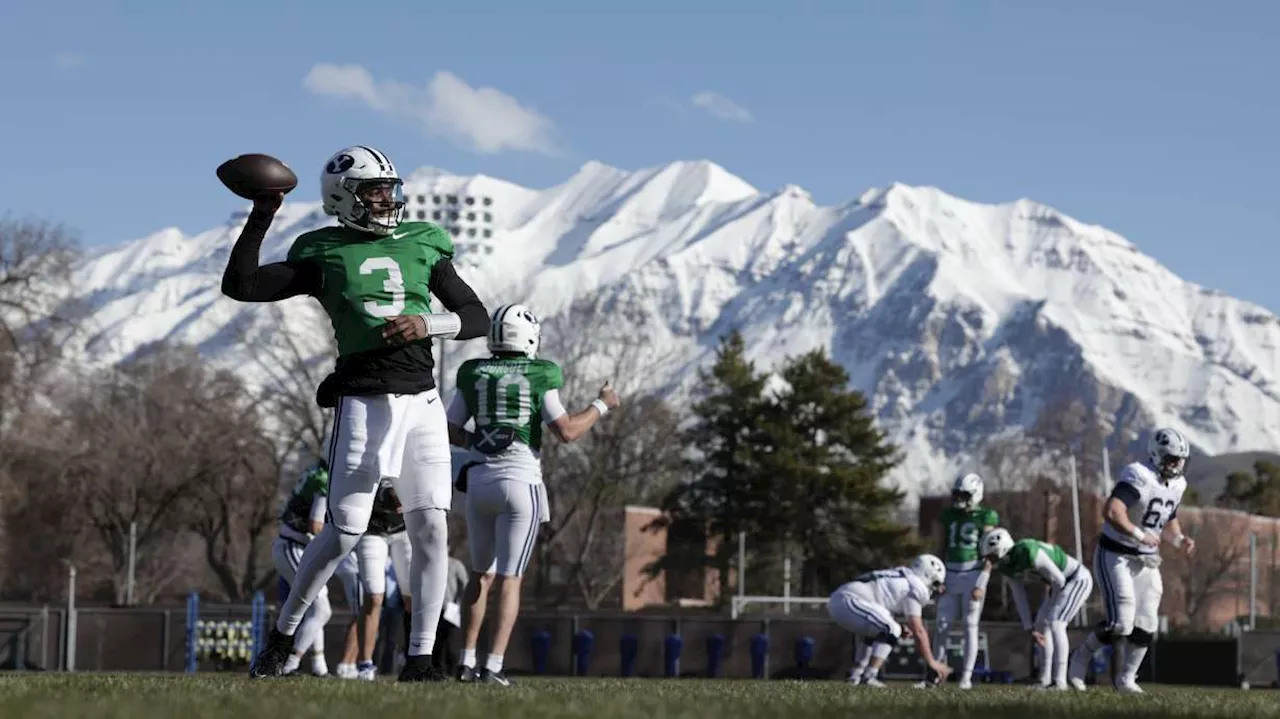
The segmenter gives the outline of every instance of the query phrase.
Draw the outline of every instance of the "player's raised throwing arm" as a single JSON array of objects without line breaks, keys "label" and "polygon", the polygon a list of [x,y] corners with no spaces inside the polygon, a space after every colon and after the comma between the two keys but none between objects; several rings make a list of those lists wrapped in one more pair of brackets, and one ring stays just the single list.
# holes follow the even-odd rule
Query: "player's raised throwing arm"
[{"label": "player's raised throwing arm", "polygon": [[259,266],[260,246],[283,199],[283,194],[277,194],[254,200],[254,206],[232,250],[222,279],[221,290],[224,295],[241,302],[272,302],[299,295],[316,294],[321,287],[321,277],[317,268],[311,263],[278,262]]}]

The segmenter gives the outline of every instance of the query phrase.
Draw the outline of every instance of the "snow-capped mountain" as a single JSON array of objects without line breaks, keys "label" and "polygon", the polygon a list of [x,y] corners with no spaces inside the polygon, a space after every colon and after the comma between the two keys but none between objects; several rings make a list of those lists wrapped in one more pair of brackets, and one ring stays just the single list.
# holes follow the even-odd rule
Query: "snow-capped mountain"
[{"label": "snow-capped mountain", "polygon": [[[457,231],[459,269],[490,306],[524,300],[546,317],[561,311],[576,297],[594,294],[608,301],[618,329],[639,334],[668,360],[640,379],[680,395],[694,383],[696,367],[708,361],[720,335],[739,327],[758,366],[768,367],[786,356],[825,346],[871,399],[882,424],[907,457],[894,477],[910,491],[943,481],[966,463],[981,439],[1031,425],[1056,402],[1072,396],[1093,404],[1113,425],[1167,422],[1185,431],[1198,451],[1212,453],[1280,448],[1280,320],[1264,308],[1185,282],[1116,234],[1028,200],[985,206],[934,189],[893,184],[837,206],[819,206],[796,185],[765,194],[711,162],[682,162],[631,172],[591,162],[561,186],[537,191],[485,176],[460,177],[431,168],[414,173],[406,183],[411,216],[434,217]],[[165,339],[197,345],[206,357],[253,375],[244,331],[266,324],[268,309],[229,300],[219,293],[220,273],[245,217],[239,211],[225,225],[191,236],[173,228],[101,252],[78,267],[75,285],[92,310],[83,355],[91,363],[116,362],[147,343]],[[290,202],[282,207],[262,248],[265,261],[281,259],[297,234],[328,223],[317,202]],[[281,302],[287,330],[315,342],[329,330],[310,299]],[[483,353],[483,340],[450,347],[451,357]]]}]

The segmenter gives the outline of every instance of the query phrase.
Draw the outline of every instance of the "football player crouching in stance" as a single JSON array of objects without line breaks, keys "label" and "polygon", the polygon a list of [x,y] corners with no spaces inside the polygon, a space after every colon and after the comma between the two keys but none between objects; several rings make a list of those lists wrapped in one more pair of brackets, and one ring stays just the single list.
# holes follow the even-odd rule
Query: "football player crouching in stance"
[{"label": "football player crouching in stance", "polygon": [[[529,308],[518,303],[500,306],[492,315],[488,337],[489,358],[467,360],[458,369],[455,394],[446,413],[451,443],[471,450],[475,460],[461,466],[456,488],[466,494],[466,517],[472,572],[465,592],[464,647],[456,675],[461,682],[478,681],[506,686],[511,683],[503,671],[503,658],[519,609],[521,578],[532,555],[540,525],[551,518],[541,472],[540,455],[544,424],[566,443],[578,439],[610,410],[619,406],[618,398],[607,382],[587,408],[573,413],[567,412],[558,394],[564,383],[562,369],[554,362],[536,357],[541,337],[540,322]],[[483,668],[477,671],[476,650],[491,585],[499,597],[490,650]],[[474,420],[475,433],[464,430],[469,420]]]},{"label": "football player crouching in stance", "polygon": [[[1014,541],[1008,530],[997,528],[982,536],[981,552],[987,573],[994,569],[1012,580],[1009,585],[1021,623],[1041,648],[1038,688],[1067,690],[1067,668],[1070,646],[1066,628],[1092,592],[1093,582],[1088,570],[1059,546],[1030,538]],[[1048,592],[1032,622],[1025,585],[1029,581],[1042,582],[1048,586]]]},{"label": "football player crouching in stance", "polygon": [[[877,676],[883,664],[901,639],[914,637],[918,647],[918,653],[928,668],[931,680],[936,683],[944,682],[952,670],[949,666],[935,658],[922,619],[922,608],[933,603],[933,597],[944,592],[947,570],[942,561],[934,555],[924,554],[915,559],[911,565],[868,572],[841,586],[832,594],[828,602],[828,612],[836,623],[856,636],[859,644],[858,660],[849,681],[877,688],[885,686]],[[896,616],[905,617],[906,626],[897,621]]]}]

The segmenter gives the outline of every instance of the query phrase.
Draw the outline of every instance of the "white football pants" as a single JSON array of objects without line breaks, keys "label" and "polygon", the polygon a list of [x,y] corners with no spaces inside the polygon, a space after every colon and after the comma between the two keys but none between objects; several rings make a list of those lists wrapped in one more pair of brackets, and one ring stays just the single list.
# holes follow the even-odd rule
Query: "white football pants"
[{"label": "white football pants", "polygon": [[1159,607],[1163,592],[1163,583],[1159,568],[1160,559],[1158,555],[1131,555],[1115,553],[1099,546],[1094,553],[1094,572],[1101,587],[1109,631],[1116,636],[1127,636],[1136,628],[1152,634],[1157,631]]},{"label": "white football pants", "polygon": [[495,573],[509,577],[518,577],[523,575],[532,556],[541,523],[550,520],[545,485],[504,478],[481,463],[469,469],[466,499],[467,532],[473,571],[484,573]]},{"label": "white football pants", "polygon": [[1087,569],[1081,566],[1060,591],[1051,591],[1042,603],[1035,618],[1035,629],[1045,635],[1046,643],[1042,650],[1039,681],[1043,686],[1052,683],[1062,686],[1066,685],[1070,646],[1067,629],[1071,621],[1075,618],[1093,590],[1093,581]]},{"label": "white football pants", "polygon": [[386,563],[390,557],[401,596],[412,597],[411,583],[409,582],[411,549],[407,532],[402,531],[386,536],[382,535],[366,534],[360,539],[356,549],[358,559],[359,577],[364,595],[386,595]]},{"label": "white football pants", "polygon": [[981,572],[980,568],[965,571],[948,571],[946,578],[946,592],[937,600],[936,631],[934,642],[934,654],[936,660],[946,663],[946,642],[954,619],[959,613],[963,629],[963,665],[961,671],[961,679],[970,678],[977,662],[979,623],[985,599],[973,600],[972,595]]},{"label": "white football pants", "polygon": [[338,401],[329,446],[330,484],[327,521],[323,530],[308,545],[297,568],[297,579],[277,621],[277,630],[293,635],[311,603],[335,571],[342,558],[349,554],[367,529],[378,485],[383,477],[390,477],[402,504],[413,549],[410,568],[410,593],[415,597],[409,655],[430,655],[442,607],[448,566],[447,524],[444,518],[452,503],[451,461],[445,412],[437,389],[413,395],[343,396]]},{"label": "white football pants", "polygon": [[[298,630],[294,646],[295,652],[302,653],[310,649],[317,653],[324,653],[324,629],[332,615],[327,586],[320,589],[311,605],[307,610],[302,623]],[[278,572],[290,586],[290,594],[292,594],[299,562],[304,552],[305,545],[278,535],[272,544],[272,553],[273,563]]]}]

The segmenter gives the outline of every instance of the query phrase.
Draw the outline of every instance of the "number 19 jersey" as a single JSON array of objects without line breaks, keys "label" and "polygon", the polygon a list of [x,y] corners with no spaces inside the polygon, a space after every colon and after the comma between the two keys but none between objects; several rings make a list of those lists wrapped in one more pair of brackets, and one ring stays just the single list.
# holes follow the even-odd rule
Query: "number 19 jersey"
[{"label": "number 19 jersey", "polygon": [[954,572],[976,569],[980,564],[979,544],[984,527],[999,525],[998,513],[993,509],[978,506],[966,510],[951,506],[942,511],[941,520],[943,526],[945,546],[944,559],[947,569]]},{"label": "number 19 jersey", "polygon": [[485,463],[494,468],[511,468],[532,471],[531,481],[540,481],[541,475],[539,457],[543,435],[543,423],[557,418],[545,416],[544,400],[548,394],[564,386],[562,369],[553,361],[520,357],[494,356],[486,359],[471,359],[463,363],[457,373],[456,390],[464,402],[468,414],[474,418],[476,433],[482,435],[488,430],[507,428],[514,432],[514,441],[499,453],[488,457]]}]

